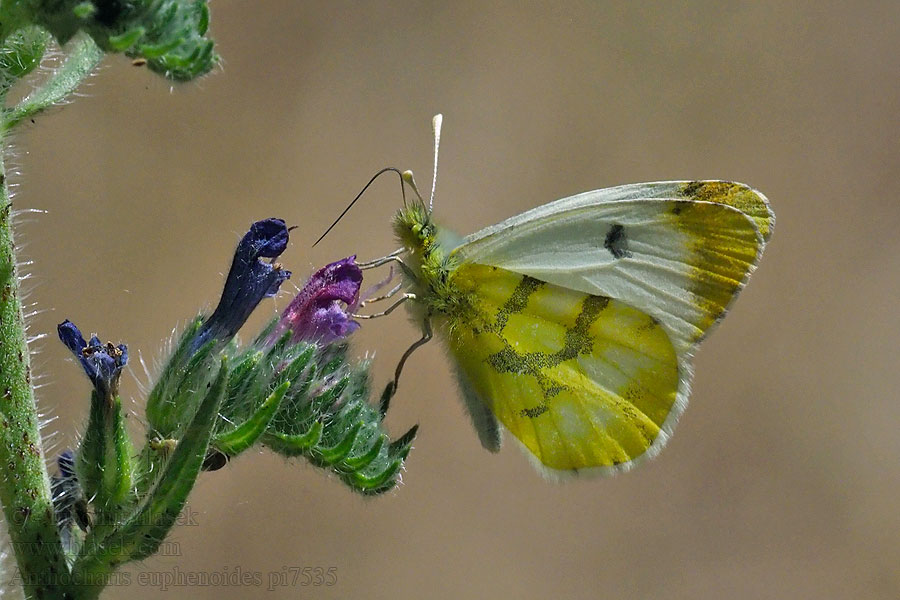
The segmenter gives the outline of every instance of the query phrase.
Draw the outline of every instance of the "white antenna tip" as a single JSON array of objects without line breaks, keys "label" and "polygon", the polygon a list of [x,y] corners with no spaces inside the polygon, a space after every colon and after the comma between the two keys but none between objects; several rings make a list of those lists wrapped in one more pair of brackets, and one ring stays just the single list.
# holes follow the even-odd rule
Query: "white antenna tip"
[{"label": "white antenna tip", "polygon": [[442,114],[438,114],[433,117],[432,121],[434,141],[434,167],[431,192],[428,209],[430,214],[433,208],[434,197],[435,193],[438,159],[438,153],[440,141],[442,118]]}]

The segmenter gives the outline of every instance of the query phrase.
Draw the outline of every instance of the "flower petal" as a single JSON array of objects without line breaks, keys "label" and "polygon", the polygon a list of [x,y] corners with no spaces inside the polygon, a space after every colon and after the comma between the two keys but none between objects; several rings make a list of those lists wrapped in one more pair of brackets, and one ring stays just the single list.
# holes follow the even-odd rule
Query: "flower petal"
[{"label": "flower petal", "polygon": [[362,272],[356,263],[354,255],[345,259],[327,265],[312,275],[284,312],[273,333],[273,338],[277,338],[285,331],[289,329],[293,332],[292,340],[296,341],[303,340],[329,343],[345,337],[360,327],[353,319],[351,313],[358,303],[360,287],[362,282]]},{"label": "flower petal", "polygon": [[202,326],[193,343],[195,350],[212,339],[225,343],[234,336],[263,298],[275,295],[282,283],[292,274],[276,263],[266,262],[263,258],[275,259],[286,249],[290,233],[283,220],[274,218],[255,222],[238,244],[219,304],[213,313]]}]

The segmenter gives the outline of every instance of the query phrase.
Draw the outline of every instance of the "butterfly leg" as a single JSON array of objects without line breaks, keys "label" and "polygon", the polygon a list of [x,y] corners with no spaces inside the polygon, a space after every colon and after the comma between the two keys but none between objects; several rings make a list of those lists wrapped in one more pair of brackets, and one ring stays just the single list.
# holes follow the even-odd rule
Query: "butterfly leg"
[{"label": "butterfly leg", "polygon": [[432,339],[433,335],[430,316],[426,316],[423,322],[423,333],[422,337],[411,345],[404,353],[401,357],[396,369],[394,378],[386,387],[381,397],[380,404],[380,408],[382,415],[386,414],[391,400],[396,393],[400,376],[406,361],[416,349],[425,344]]},{"label": "butterfly leg", "polygon": [[395,285],[395,287],[385,294],[364,300],[359,303],[360,308],[364,307],[369,304],[381,301],[392,298],[395,295],[402,289],[402,283]]},{"label": "butterfly leg", "polygon": [[405,250],[405,248],[400,248],[385,256],[365,262],[358,262],[357,265],[361,270],[366,270],[378,267],[393,261],[403,264],[401,259],[399,257]]},{"label": "butterfly leg", "polygon": [[402,304],[408,300],[416,298],[416,295],[412,293],[406,293],[401,296],[399,300],[380,313],[376,313],[368,315],[352,314],[352,318],[365,319],[371,319],[385,316],[389,314]]}]

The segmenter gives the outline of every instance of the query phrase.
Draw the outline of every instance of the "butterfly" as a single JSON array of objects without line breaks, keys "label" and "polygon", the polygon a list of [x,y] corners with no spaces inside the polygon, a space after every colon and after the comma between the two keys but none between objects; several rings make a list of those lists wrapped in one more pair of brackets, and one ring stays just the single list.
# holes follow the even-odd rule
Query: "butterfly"
[{"label": "butterfly", "polygon": [[661,451],[688,402],[692,374],[691,359],[699,343],[724,315],[754,269],[773,231],[775,216],[763,194],[743,184],[724,181],[669,181],[618,186],[579,194],[532,209],[462,239],[436,224],[432,215],[441,115],[434,117],[435,163],[431,197],[427,206],[408,170],[400,177],[416,194],[394,217],[393,227],[402,247],[390,255],[360,266],[367,268],[395,261],[402,270],[405,292],[401,298],[423,330],[423,336],[404,355],[382,401],[393,396],[402,366],[414,349],[440,333],[455,364],[461,393],[483,447],[496,453],[501,446],[501,423],[524,448],[542,472],[552,475],[591,472],[608,475],[627,470]]}]

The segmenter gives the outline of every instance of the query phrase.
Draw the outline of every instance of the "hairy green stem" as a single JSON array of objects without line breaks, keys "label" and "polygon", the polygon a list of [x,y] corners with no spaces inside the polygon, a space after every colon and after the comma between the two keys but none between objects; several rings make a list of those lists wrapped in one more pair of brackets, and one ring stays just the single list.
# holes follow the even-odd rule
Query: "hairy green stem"
[{"label": "hairy green stem", "polygon": [[65,100],[93,71],[105,54],[88,35],[79,32],[65,49],[67,56],[63,64],[47,80],[7,113],[2,126],[4,131],[11,129],[21,122],[54,105]]},{"label": "hairy green stem", "polygon": [[[18,566],[18,578],[28,598],[64,598],[69,574],[55,518],[33,392],[12,225],[12,207],[2,156],[0,151],[0,421],[0,496]],[[81,35],[71,43],[65,63],[16,107],[4,110],[0,131],[1,136],[23,120],[65,99],[90,73],[104,54],[89,37]]]},{"label": "hairy green stem", "polygon": [[31,372],[21,300],[14,242],[11,224],[12,210],[2,153],[0,153],[0,300],[0,496],[18,567],[18,573],[27,598],[63,598],[62,588],[57,584],[68,572],[55,520],[48,475],[45,464],[31,379]]}]

